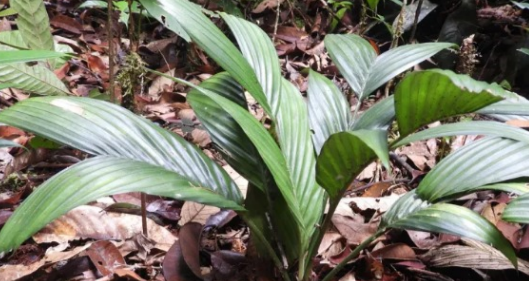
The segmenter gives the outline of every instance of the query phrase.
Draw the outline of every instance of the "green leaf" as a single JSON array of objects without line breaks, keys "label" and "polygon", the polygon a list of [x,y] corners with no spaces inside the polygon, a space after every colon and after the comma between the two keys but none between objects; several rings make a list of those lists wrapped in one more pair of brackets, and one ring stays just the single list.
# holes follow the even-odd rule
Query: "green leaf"
[{"label": "green leaf", "polygon": [[5,9],[1,11],[0,12],[0,17],[5,17],[13,15],[16,15],[17,13],[14,9],[10,7],[10,8]]},{"label": "green leaf", "polygon": [[319,222],[323,209],[323,192],[317,185],[315,179],[315,166],[316,162],[307,115],[307,108],[300,93],[290,82],[282,78],[277,53],[268,35],[261,30],[257,25],[231,15],[221,13],[222,18],[226,21],[237,41],[243,55],[248,61],[255,72],[258,80],[263,89],[272,113],[271,117],[275,122],[275,127],[282,153],[286,161],[288,173],[293,186],[293,194],[297,202],[290,208],[298,209],[303,219],[301,227],[303,236],[301,242],[301,249],[305,248],[314,230],[314,226]]},{"label": "green leaf", "polygon": [[[44,95],[68,95],[70,93],[66,87],[57,77],[54,73],[44,66],[40,64],[30,66],[24,63],[17,63],[13,64],[0,64],[0,83],[10,84],[12,87],[26,91]],[[15,47],[26,48],[19,31],[11,31],[9,32],[0,32],[0,51],[12,51],[16,50]]]},{"label": "green leaf", "polygon": [[447,43],[429,43],[410,45],[405,45],[388,51],[377,57],[377,55],[370,43],[359,36],[354,34],[342,35],[338,35],[330,34],[325,37],[324,41],[329,54],[340,71],[360,100],[364,99],[375,90],[394,77],[415,65],[430,57],[443,49],[454,46],[453,44]]},{"label": "green leaf", "polygon": [[529,144],[513,140],[494,137],[488,137],[461,148],[447,157],[437,164],[435,168],[426,175],[417,188],[417,194],[422,198],[431,202],[450,199],[463,194],[477,191],[483,189],[485,185],[529,176],[529,171],[527,168],[529,164]]},{"label": "green leaf", "polygon": [[282,81],[281,70],[276,50],[273,45],[268,35],[265,33],[256,25],[240,18],[223,13],[219,13],[228,25],[236,39],[242,54],[249,64],[253,69],[266,97],[267,102],[270,106],[271,110],[271,117],[274,121],[278,114],[282,91]]},{"label": "green leaf", "polygon": [[418,141],[434,138],[450,136],[465,135],[479,135],[496,136],[508,138],[529,144],[529,133],[525,130],[516,127],[501,123],[492,121],[470,121],[466,122],[462,122],[453,124],[446,124],[431,128],[415,133],[404,138],[391,146],[394,148]]},{"label": "green leaf", "polygon": [[369,7],[371,10],[375,10],[377,7],[379,0],[368,0],[366,1],[369,6]]},{"label": "green leaf", "polygon": [[487,88],[488,84],[476,81],[465,75],[458,75],[450,71],[427,70],[408,74],[398,85],[395,94],[395,111],[400,133],[402,137],[406,136],[423,126],[448,117],[474,112],[484,107],[502,99],[490,93]]},{"label": "green leaf", "polygon": [[518,50],[518,51],[527,55],[529,55],[529,49],[527,48],[521,48],[516,50]]},{"label": "green leaf", "polygon": [[121,107],[108,102],[76,97],[40,97],[22,101],[0,112],[0,122],[29,131],[59,143],[65,144],[94,155],[107,155],[141,161],[155,165],[188,177],[201,186],[215,187],[227,198],[236,198],[235,202],[243,202],[239,189],[223,169],[217,165],[193,145],[173,133],[169,132]]},{"label": "green leaf", "polygon": [[507,115],[512,115],[529,116],[529,102],[524,99],[518,100],[505,100],[497,102],[481,109],[477,112],[481,114]]},{"label": "green leaf", "polygon": [[18,14],[16,21],[18,30],[19,30],[25,43],[29,46],[30,49],[37,50],[55,50],[54,43],[50,28],[50,23],[46,9],[42,0],[11,0],[10,5]]},{"label": "green leaf", "polygon": [[350,128],[352,130],[358,130],[363,129],[370,130],[374,130],[378,129],[387,130],[391,124],[395,117],[394,96],[392,95],[380,101],[366,110]]},{"label": "green leaf", "polygon": [[499,250],[516,266],[517,262],[516,255],[510,242],[503,236],[499,230],[487,220],[481,216],[466,208],[450,204],[440,203],[430,205],[427,201],[423,201],[412,191],[400,198],[383,217],[380,228],[396,228],[423,231],[445,233],[469,238],[487,243],[492,245]]},{"label": "green leaf", "polygon": [[323,213],[324,203],[324,193],[322,189],[318,187],[315,176],[316,168],[316,159],[312,142],[309,127],[307,108],[305,103],[297,88],[284,78],[282,81],[282,98],[278,116],[276,129],[278,134],[279,142],[281,149],[286,161],[288,170],[293,187],[293,193],[297,200],[296,207],[299,208],[303,221],[301,232],[303,236],[301,241],[302,249],[306,249],[317,224],[318,224]]},{"label": "green leaf", "polygon": [[44,60],[54,58],[58,58],[68,56],[67,54],[58,52],[50,51],[20,50],[18,51],[0,51],[0,64],[13,63],[22,63],[34,61]]},{"label": "green leaf", "polygon": [[324,145],[318,158],[316,171],[317,181],[327,192],[332,200],[338,199],[356,177],[364,168],[378,157],[381,158],[383,164],[389,168],[389,161],[387,141],[387,132],[384,130],[360,130],[356,131],[349,131],[333,134]]},{"label": "green leaf", "polygon": [[[214,143],[220,147],[219,151],[223,153],[227,162],[240,174],[250,181],[262,190],[265,190],[266,174],[266,166],[255,147],[248,137],[245,135],[243,130],[224,108],[220,106],[210,98],[196,89],[192,89],[186,98],[192,107],[195,113],[210,135]],[[200,86],[227,98],[238,104],[243,108],[246,108],[246,102],[244,99],[244,91],[228,73],[224,72],[215,75],[203,82]]]},{"label": "green leaf", "polygon": [[[157,166],[142,162],[129,159],[107,156],[100,156],[79,163],[59,173],[43,184],[30,195],[12,215],[0,232],[0,253],[12,250],[18,246],[48,223],[76,207],[109,195],[128,192],[143,192],[154,195],[170,197],[181,200],[189,200],[224,208],[228,208],[241,211],[245,209],[238,203],[239,197],[224,197],[230,192],[219,192],[219,189],[209,188],[202,186],[195,180]],[[190,168],[194,165],[190,163]]]},{"label": "green leaf", "polygon": [[21,145],[15,142],[8,140],[4,139],[0,139],[0,147],[22,147]]},{"label": "green leaf", "polygon": [[520,223],[529,224],[529,192],[516,198],[509,203],[503,212],[502,219],[507,222]]},{"label": "green leaf", "polygon": [[335,84],[331,81],[322,75],[316,72],[311,70],[309,74],[308,83],[308,98],[309,120],[313,133],[312,137],[315,148],[318,155],[325,142],[332,134],[348,130],[352,122],[352,117],[350,107],[347,101]]},{"label": "green leaf", "polygon": [[[140,2],[148,11],[160,21],[163,22],[163,18],[174,20],[180,24],[193,41],[199,46],[214,60],[245,88],[260,104],[268,115],[273,115],[266,98],[254,72],[248,63],[233,44],[202,12],[201,7],[186,0],[140,0]],[[159,7],[154,10],[153,7]]]}]

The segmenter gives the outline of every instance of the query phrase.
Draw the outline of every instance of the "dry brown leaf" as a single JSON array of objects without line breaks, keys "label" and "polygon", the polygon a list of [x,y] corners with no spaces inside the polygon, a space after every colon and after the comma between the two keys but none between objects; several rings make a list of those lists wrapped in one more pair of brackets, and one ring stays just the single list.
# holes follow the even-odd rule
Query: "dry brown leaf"
[{"label": "dry brown leaf", "polygon": [[[53,242],[60,243],[86,238],[102,240],[107,240],[111,239],[118,240],[125,240],[130,238],[137,234],[142,232],[141,217],[133,215],[116,213],[105,213],[102,208],[91,206],[80,206],[70,211],[46,226],[46,227],[32,237],[38,243],[49,243]],[[166,229],[158,225],[151,220],[147,218],[147,225],[149,237],[158,243],[163,244],[171,244],[178,239]]]},{"label": "dry brown leaf", "polygon": [[[511,263],[501,252],[486,244],[473,240],[462,238],[462,241],[469,246],[455,245],[448,245],[428,251],[427,253],[421,256],[421,258],[432,266],[441,267],[451,267],[455,266],[460,267],[482,269],[496,270],[515,269]],[[524,260],[518,259],[518,270],[529,276],[529,262]]]},{"label": "dry brown leaf", "polygon": [[67,260],[77,255],[89,247],[90,247],[91,243],[87,243],[86,245],[78,247],[66,252],[55,252],[47,254],[40,260],[36,262],[29,265],[20,264],[14,265],[4,265],[0,267],[0,280],[16,280],[23,277],[28,275],[34,272],[44,265],[48,265]]},{"label": "dry brown leaf", "polygon": [[363,216],[358,214],[354,214],[354,216],[344,216],[335,214],[332,218],[333,223],[340,233],[343,236],[347,239],[347,243],[351,245],[358,245],[375,233],[378,227],[378,222],[370,222],[366,223]]},{"label": "dry brown leaf", "polygon": [[275,8],[283,2],[285,0],[263,0],[253,11],[252,9],[252,13],[261,13],[266,10]]}]

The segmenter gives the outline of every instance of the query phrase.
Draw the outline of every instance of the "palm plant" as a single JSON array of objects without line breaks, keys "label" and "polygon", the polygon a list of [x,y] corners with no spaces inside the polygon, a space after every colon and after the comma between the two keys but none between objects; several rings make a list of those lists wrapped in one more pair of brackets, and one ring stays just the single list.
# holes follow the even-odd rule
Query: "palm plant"
[{"label": "palm plant", "polygon": [[[317,248],[346,189],[366,166],[377,159],[390,171],[389,150],[422,139],[465,134],[480,134],[488,136],[461,149],[444,159],[426,176],[417,189],[403,196],[382,218],[378,231],[360,245],[324,279],[329,280],[352,258],[390,228],[411,229],[460,235],[493,244],[515,265],[517,260],[511,245],[491,223],[468,209],[446,202],[461,195],[483,189],[493,189],[521,194],[529,191],[522,184],[495,184],[528,176],[529,132],[494,121],[476,121],[444,125],[414,133],[429,123],[449,117],[476,112],[506,118],[512,115],[528,115],[527,101],[492,84],[483,83],[448,71],[431,70],[409,73],[398,85],[394,94],[378,103],[362,114],[350,112],[350,106],[333,82],[312,70],[309,75],[308,102],[281,74],[276,52],[268,36],[254,24],[224,13],[220,13],[237,41],[239,49],[203,14],[200,7],[186,0],[140,0],[152,15],[176,20],[195,43],[199,46],[226,71],[215,75],[198,86],[173,78],[194,88],[187,99],[228,163],[249,181],[246,199],[225,171],[194,146],[181,138],[114,104],[85,98],[67,97],[44,97],[28,99],[0,112],[0,121],[73,147],[95,156],[71,167],[42,184],[16,211],[0,232],[0,253],[13,250],[49,222],[75,207],[107,195],[133,191],[199,202],[237,211],[250,228],[253,241],[262,254],[273,261],[285,280],[308,280]],[[443,43],[432,43],[402,46],[378,56],[367,41],[356,35],[328,35],[324,40],[329,54],[361,102],[382,85],[419,62],[452,45]],[[248,91],[260,104],[274,124],[269,131],[248,112],[244,90]],[[395,119],[400,137],[388,143],[388,131]],[[324,216],[325,204],[330,207]],[[522,201],[517,206],[528,206]]]}]

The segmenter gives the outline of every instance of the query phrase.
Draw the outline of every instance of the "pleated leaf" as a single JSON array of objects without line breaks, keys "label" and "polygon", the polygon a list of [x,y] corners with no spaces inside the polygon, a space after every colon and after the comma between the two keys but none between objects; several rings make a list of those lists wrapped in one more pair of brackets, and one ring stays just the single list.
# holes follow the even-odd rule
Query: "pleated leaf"
[{"label": "pleated leaf", "polygon": [[[164,24],[165,27],[174,32],[179,36],[183,38],[186,42],[190,42],[191,38],[190,37],[175,17],[170,17],[164,16],[166,12],[156,1],[143,1],[139,1],[148,12],[160,22]],[[105,8],[107,7],[107,3],[103,1],[104,7]]]},{"label": "pleated leaf", "polygon": [[309,74],[308,85],[308,104],[310,125],[313,132],[312,138],[317,153],[319,153],[324,143],[332,134],[348,130],[352,121],[352,117],[349,104],[343,95],[335,84],[324,76],[316,72],[311,70]]},{"label": "pleated leaf", "polygon": [[[219,150],[224,156],[227,162],[240,174],[264,191],[265,186],[266,166],[252,142],[245,134],[242,129],[226,110],[211,99],[194,88],[188,95],[187,98],[195,113],[210,135],[214,143],[219,146]],[[244,91],[236,81],[227,73],[223,72],[215,75],[199,85],[202,87],[214,92],[236,103],[246,110],[246,102],[244,98]]]},{"label": "pleated leaf", "polygon": [[[268,114],[272,115],[269,104],[257,79],[253,70],[235,46],[202,12],[201,7],[187,0],[139,0],[149,13],[158,19],[169,18],[176,20],[189,36],[193,42],[199,46],[214,60],[247,90],[250,92]],[[157,5],[162,9],[152,9],[153,5]]]},{"label": "pleated leaf", "polygon": [[43,184],[30,195],[12,215],[0,232],[0,253],[9,251],[17,247],[48,223],[76,207],[109,195],[128,192],[143,192],[154,195],[170,197],[181,200],[189,200],[235,210],[245,210],[238,202],[238,197],[227,198],[216,190],[203,186],[196,180],[148,163],[129,159],[110,156],[99,156],[79,163],[57,174]]},{"label": "pleated leaf", "polygon": [[378,129],[387,130],[391,124],[395,117],[394,97],[393,95],[383,99],[365,111],[358,119],[350,128],[352,130],[358,130],[362,129],[369,130],[376,130]]},{"label": "pleated leaf", "polygon": [[[24,63],[13,63],[11,64],[0,64],[0,83],[8,84],[14,88],[43,95],[68,95],[70,93],[66,87],[57,77],[53,72],[41,64],[38,64],[31,66]],[[0,32],[0,51],[19,51],[15,47],[20,47],[24,48],[26,46],[19,31],[11,31],[9,32]]]},{"label": "pleated leaf", "polygon": [[[245,109],[228,99],[202,87],[196,86],[184,80],[167,76],[176,81],[195,88],[203,94],[210,98],[227,112],[229,112],[231,116],[240,126],[248,138],[252,141],[271,174],[278,188],[291,211],[298,225],[303,225],[303,220],[298,202],[294,193],[294,190],[285,159],[275,141],[258,120],[254,117]],[[160,75],[161,73],[153,71],[152,72]]]},{"label": "pleated leaf", "polygon": [[463,122],[452,124],[446,124],[431,128],[415,133],[404,138],[391,146],[395,148],[401,146],[417,141],[440,137],[464,135],[479,135],[496,136],[508,138],[529,144],[529,133],[525,130],[512,126],[497,122],[489,121],[471,121],[467,122]]},{"label": "pleated leaf", "polygon": [[304,238],[300,241],[303,249],[305,248],[314,230],[314,226],[319,222],[323,209],[323,191],[317,185],[315,179],[315,163],[316,163],[307,114],[307,107],[300,93],[292,84],[282,77],[276,51],[268,35],[256,25],[240,18],[223,13],[221,13],[222,18],[226,21],[237,41],[243,55],[248,61],[255,72],[270,105],[273,115],[271,116],[274,121],[279,143],[287,165],[287,171],[293,186],[293,194],[297,202],[294,208],[298,208],[303,220],[301,227]]},{"label": "pleated leaf", "polygon": [[450,71],[429,70],[411,73],[404,78],[397,86],[395,94],[395,111],[400,133],[402,137],[406,136],[423,126],[448,117],[463,114],[471,113],[502,99],[488,91],[488,84],[476,81],[465,75],[458,75]]},{"label": "pleated leaf", "polygon": [[337,67],[361,101],[378,88],[399,74],[430,57],[442,50],[455,45],[448,43],[429,43],[409,45],[405,45],[388,51],[377,57],[377,55],[370,43],[361,37],[354,34],[340,35],[330,34],[325,37],[325,45],[330,55]]},{"label": "pleated leaf", "polygon": [[146,162],[166,169],[188,177],[201,186],[205,186],[213,189],[227,198],[236,198],[235,202],[242,203],[242,197],[238,188],[225,171],[206,156],[197,148],[183,139],[136,115],[119,106],[107,102],[85,98],[71,97],[40,97],[22,101],[0,112],[0,122],[29,131],[59,143],[65,144],[94,155],[108,155]]},{"label": "pleated leaf", "polygon": [[529,171],[527,168],[529,164],[529,144],[527,143],[514,140],[495,137],[488,137],[461,148],[438,163],[434,169],[428,173],[426,177],[422,180],[417,189],[417,194],[422,198],[431,202],[436,202],[442,200],[447,200],[460,195],[483,189],[483,186],[529,176]]},{"label": "pleated leaf", "polygon": [[50,28],[49,18],[43,0],[15,0],[10,1],[10,5],[18,14],[16,19],[17,27],[21,34],[24,41],[30,49],[37,50],[55,50],[53,39]]},{"label": "pleated leaf", "polygon": [[484,218],[476,213],[466,208],[455,205],[443,203],[431,204],[421,199],[412,191],[399,199],[383,217],[380,227],[387,228],[396,228],[423,231],[445,233],[469,238],[490,244],[500,251],[516,266],[517,260],[513,247],[497,228]]},{"label": "pleated leaf", "polygon": [[518,197],[509,203],[503,212],[502,219],[509,222],[529,224],[529,192]]},{"label": "pleated leaf", "polygon": [[317,181],[327,192],[331,200],[339,199],[343,193],[356,177],[364,168],[378,157],[387,168],[389,168],[389,161],[387,141],[387,132],[384,130],[359,130],[357,131],[348,131],[334,134],[325,143],[317,160]]},{"label": "pleated leaf", "polygon": [[490,105],[481,109],[477,112],[481,114],[507,115],[512,115],[529,116],[529,102],[524,99],[517,99],[515,100],[504,100]]}]

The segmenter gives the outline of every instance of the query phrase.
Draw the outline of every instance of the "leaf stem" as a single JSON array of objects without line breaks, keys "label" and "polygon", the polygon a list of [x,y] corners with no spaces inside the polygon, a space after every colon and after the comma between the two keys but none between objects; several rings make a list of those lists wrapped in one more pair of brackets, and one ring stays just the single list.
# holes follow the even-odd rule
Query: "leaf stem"
[{"label": "leaf stem", "polygon": [[291,281],[290,277],[283,264],[272,247],[259,229],[253,222],[253,221],[245,217],[244,214],[239,213],[246,223],[252,232],[252,235],[256,235],[255,236],[261,243],[261,245],[265,247],[275,266],[280,272],[282,276],[284,281]]},{"label": "leaf stem", "polygon": [[332,221],[332,217],[339,203],[342,196],[341,195],[336,197],[339,199],[335,200],[329,199],[329,208],[320,228],[319,226],[319,231],[316,237],[316,239],[312,240],[309,249],[307,257],[305,259],[306,262],[299,265],[303,266],[300,271],[304,270],[303,280],[307,280],[308,276],[310,276],[310,272],[312,268],[312,259],[316,254],[317,249],[321,242],[327,229],[328,229]]},{"label": "leaf stem", "polygon": [[355,249],[332,270],[326,275],[322,281],[328,281],[332,279],[349,261],[358,256],[360,252],[368,246],[377,238],[384,233],[386,229],[382,228],[383,229],[380,229],[375,233],[356,247]]}]

